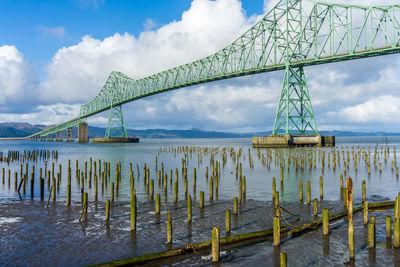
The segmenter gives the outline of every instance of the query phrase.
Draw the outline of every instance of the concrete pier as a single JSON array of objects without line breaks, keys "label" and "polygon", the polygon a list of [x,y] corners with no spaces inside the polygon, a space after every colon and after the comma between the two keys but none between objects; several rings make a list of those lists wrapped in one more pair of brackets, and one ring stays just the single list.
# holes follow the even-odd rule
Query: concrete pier
[{"label": "concrete pier", "polygon": [[67,136],[65,140],[67,142],[74,142],[74,140],[72,134],[72,128],[67,128]]},{"label": "concrete pier", "polygon": [[325,146],[330,147],[335,146],[335,136],[309,135],[292,135],[288,134],[286,135],[273,135],[262,137],[252,137],[252,143],[253,147],[258,148],[256,147],[263,148],[283,148],[301,146],[319,146],[317,147]]},{"label": "concrete pier", "polygon": [[78,135],[77,142],[87,142],[89,141],[88,134],[88,124],[86,123],[80,123],[78,126]]},{"label": "concrete pier", "polygon": [[92,143],[137,143],[139,142],[139,138],[123,137],[105,137],[103,138],[92,138]]},{"label": "concrete pier", "polygon": [[56,137],[55,141],[58,142],[62,142],[63,140],[62,136],[60,131],[59,131],[57,132],[56,133]]}]

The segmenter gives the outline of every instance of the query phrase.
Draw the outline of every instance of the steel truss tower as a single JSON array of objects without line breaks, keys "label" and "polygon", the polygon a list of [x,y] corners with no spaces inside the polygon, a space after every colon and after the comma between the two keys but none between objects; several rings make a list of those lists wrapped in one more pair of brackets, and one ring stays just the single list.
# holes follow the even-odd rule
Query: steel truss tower
[{"label": "steel truss tower", "polygon": [[108,125],[107,127],[105,136],[108,137],[128,137],[127,132],[125,126],[123,114],[121,105],[116,105],[118,106],[111,106],[109,116]]},{"label": "steel truss tower", "polygon": [[305,134],[307,130],[313,132],[313,134],[318,134],[318,133],[307,85],[304,73],[303,67],[294,68],[287,64],[286,66],[281,93],[274,124],[273,135],[281,133],[288,134],[294,133]]}]

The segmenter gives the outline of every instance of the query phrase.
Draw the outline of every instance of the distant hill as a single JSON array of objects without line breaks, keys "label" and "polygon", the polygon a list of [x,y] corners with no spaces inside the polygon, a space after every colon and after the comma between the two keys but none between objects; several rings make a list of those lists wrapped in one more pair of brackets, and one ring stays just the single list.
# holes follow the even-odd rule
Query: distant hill
[{"label": "distant hill", "polygon": [[[147,138],[250,138],[254,136],[266,136],[271,134],[271,131],[247,133],[215,132],[217,131],[205,131],[195,128],[185,130],[176,130],[154,129],[139,130],[127,129],[128,135],[132,137]],[[51,126],[37,125],[32,125],[28,123],[10,122],[5,123],[0,123],[0,137],[24,137],[38,132]],[[348,136],[400,136],[400,133],[372,132],[360,132],[338,131],[321,131],[321,135]],[[105,135],[106,128],[89,126],[89,138],[102,137]],[[76,127],[72,129],[74,136],[77,136],[77,129]]]}]

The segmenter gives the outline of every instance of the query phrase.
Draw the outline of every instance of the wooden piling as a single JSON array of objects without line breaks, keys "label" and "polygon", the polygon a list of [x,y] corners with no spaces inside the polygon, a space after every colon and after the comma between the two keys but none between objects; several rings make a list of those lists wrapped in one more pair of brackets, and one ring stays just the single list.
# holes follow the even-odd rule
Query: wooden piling
[{"label": "wooden piling", "polygon": [[283,267],[287,267],[287,256],[286,252],[281,252],[280,257],[280,266]]},{"label": "wooden piling", "polygon": [[209,199],[212,200],[213,200],[213,179],[210,179],[209,184]]},{"label": "wooden piling", "polygon": [[109,221],[110,215],[110,200],[107,199],[106,202],[106,207],[105,220],[108,221]]},{"label": "wooden piling", "polygon": [[324,177],[320,176],[320,199],[323,199],[323,178]]},{"label": "wooden piling", "polygon": [[174,185],[174,202],[177,203],[178,199],[178,182],[175,182]]},{"label": "wooden piling", "polygon": [[376,243],[375,236],[376,232],[375,227],[375,223],[372,222],[372,217],[371,219],[371,223],[369,223],[368,228],[368,243],[370,248],[375,248]]},{"label": "wooden piling", "polygon": [[150,199],[153,200],[154,200],[154,179],[151,179],[150,182]]},{"label": "wooden piling", "polygon": [[365,201],[363,204],[363,221],[364,225],[367,225],[368,223],[368,201]]},{"label": "wooden piling", "polygon": [[400,218],[398,217],[394,217],[393,226],[393,247],[395,248],[399,248],[400,246]]},{"label": "wooden piling", "polygon": [[362,201],[365,202],[366,200],[366,184],[365,180],[362,180]]},{"label": "wooden piling", "polygon": [[303,202],[303,187],[301,179],[299,182],[299,201],[302,202]]},{"label": "wooden piling", "polygon": [[311,204],[311,186],[310,181],[307,181],[307,204]]},{"label": "wooden piling", "polygon": [[212,234],[212,261],[214,262],[218,262],[220,257],[220,239],[219,228],[217,227],[213,227]]},{"label": "wooden piling", "polygon": [[167,218],[167,243],[170,244],[172,243],[172,224],[171,211],[168,211]]},{"label": "wooden piling", "polygon": [[272,179],[272,200],[273,202],[275,198],[276,186],[276,179],[274,176]]},{"label": "wooden piling", "polygon": [[111,182],[111,193],[110,191],[111,195],[111,202],[114,202],[114,182]]},{"label": "wooden piling", "polygon": [[131,231],[136,231],[137,217],[137,207],[136,190],[133,188],[131,188],[131,222],[131,226],[130,224]]},{"label": "wooden piling", "polygon": [[231,212],[228,208],[226,211],[226,224],[225,222],[226,233],[230,233],[231,231]]},{"label": "wooden piling", "polygon": [[187,202],[187,217],[188,223],[191,223],[192,221],[192,204],[191,195],[189,194]]},{"label": "wooden piling", "polygon": [[275,209],[278,209],[279,207],[279,192],[275,192],[275,200],[274,205]]},{"label": "wooden piling", "polygon": [[386,238],[391,240],[392,236],[392,221],[391,216],[386,216]]},{"label": "wooden piling", "polygon": [[234,202],[233,213],[234,215],[238,215],[238,198],[236,197],[234,197]]},{"label": "wooden piling", "polygon": [[322,212],[323,231],[323,235],[328,235],[329,233],[329,209],[323,209]]},{"label": "wooden piling", "polygon": [[204,207],[204,191],[201,191],[200,194],[200,209],[203,209]]},{"label": "wooden piling", "polygon": [[314,216],[317,216],[318,214],[318,201],[316,197],[314,200]]},{"label": "wooden piling", "polygon": [[351,260],[354,260],[355,256],[354,237],[354,232],[353,211],[353,185],[352,180],[353,179],[349,178],[346,181],[347,192],[347,196],[348,202],[347,200],[348,218],[348,233],[349,251],[349,255]]},{"label": "wooden piling", "polygon": [[155,209],[155,213],[158,214],[160,213],[160,194],[157,194],[156,197]]},{"label": "wooden piling", "polygon": [[276,216],[274,216],[273,221],[273,245],[276,246],[280,246],[280,217]]}]

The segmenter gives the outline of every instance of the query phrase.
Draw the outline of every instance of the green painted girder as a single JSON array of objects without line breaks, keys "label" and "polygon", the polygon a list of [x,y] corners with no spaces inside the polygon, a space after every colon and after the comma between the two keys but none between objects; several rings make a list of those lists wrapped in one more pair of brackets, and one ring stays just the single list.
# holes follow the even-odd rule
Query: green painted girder
[{"label": "green painted girder", "polygon": [[212,55],[141,79],[132,79],[119,72],[112,72],[98,95],[92,100],[82,106],[78,117],[35,134],[43,136],[75,126],[89,117],[107,110],[114,106],[121,105],[144,97],[194,85],[220,80],[266,72],[285,70],[287,63],[293,68],[392,54],[400,52],[400,5],[359,6],[321,2],[304,2],[304,8],[301,0],[282,0],[257,23],[231,44]]}]

